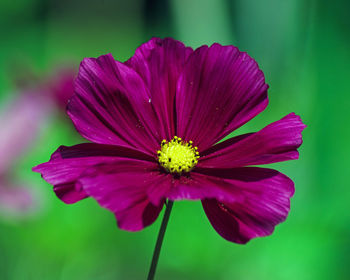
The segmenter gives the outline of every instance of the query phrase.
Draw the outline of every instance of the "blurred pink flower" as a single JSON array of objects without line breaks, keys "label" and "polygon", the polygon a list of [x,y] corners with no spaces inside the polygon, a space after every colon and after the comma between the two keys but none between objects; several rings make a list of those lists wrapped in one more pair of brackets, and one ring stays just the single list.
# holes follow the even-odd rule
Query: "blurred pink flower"
[{"label": "blurred pink flower", "polygon": [[56,72],[48,81],[45,86],[45,90],[50,96],[54,102],[56,107],[63,112],[65,112],[68,101],[72,96],[74,92],[74,79],[76,74],[74,70],[69,68],[70,69],[61,69]]},{"label": "blurred pink flower", "polygon": [[39,134],[40,130],[53,112],[57,108],[62,111],[73,93],[73,85],[74,74],[72,70],[65,71],[61,70],[58,74],[44,82],[33,86],[29,89],[23,89],[9,102],[0,109],[0,152],[1,156],[0,163],[0,211],[13,215],[24,215],[29,212],[35,205],[35,199],[33,195],[33,188],[26,183],[20,182],[13,172],[17,162],[33,145]]}]

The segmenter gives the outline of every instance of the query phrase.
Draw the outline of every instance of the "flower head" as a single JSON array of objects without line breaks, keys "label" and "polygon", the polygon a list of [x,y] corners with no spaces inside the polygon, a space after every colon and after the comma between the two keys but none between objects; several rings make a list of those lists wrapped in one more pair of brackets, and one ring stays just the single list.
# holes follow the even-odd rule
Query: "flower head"
[{"label": "flower head", "polygon": [[50,161],[35,167],[33,171],[40,172],[45,180],[53,185],[58,197],[67,203],[74,203],[86,197],[92,197],[103,207],[114,213],[120,228],[132,231],[140,230],[154,222],[162,208],[165,200],[201,200],[205,212],[216,231],[227,240],[239,243],[245,243],[255,237],[269,235],[277,224],[284,221],[289,211],[290,199],[294,192],[294,184],[288,177],[275,170],[250,166],[289,160],[299,158],[297,149],[302,143],[301,133],[305,126],[294,112],[257,132],[234,137],[218,144],[220,140],[264,110],[267,105],[267,87],[263,73],[253,59],[233,46],[223,46],[216,44],[192,50],[176,40],[154,38],[137,48],[134,56],[124,63],[116,61],[110,54],[83,60],[75,84],[75,94],[70,101],[67,111],[79,133],[92,142],[69,147],[61,146],[52,156]]}]

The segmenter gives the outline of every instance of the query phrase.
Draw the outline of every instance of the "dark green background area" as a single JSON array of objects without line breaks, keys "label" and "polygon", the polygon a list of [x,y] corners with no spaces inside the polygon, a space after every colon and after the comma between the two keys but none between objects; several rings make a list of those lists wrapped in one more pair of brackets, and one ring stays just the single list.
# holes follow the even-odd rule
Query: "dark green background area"
[{"label": "dark green background area", "polygon": [[[12,97],[14,90],[14,73],[32,71],[40,76],[49,75],[58,64],[69,63],[77,68],[83,57],[94,57],[111,52],[115,58],[123,61],[132,55],[136,47],[153,36],[173,37],[193,47],[216,42],[235,45],[255,58],[264,72],[269,86],[269,106],[265,111],[233,134],[255,131],[291,112],[299,114],[308,126],[304,133],[304,143],[300,150],[300,160],[270,165],[291,177],[296,184],[296,192],[291,203],[291,212],[286,222],[276,227],[274,234],[268,237],[255,239],[243,246],[227,242],[216,233],[209,223],[199,202],[183,201],[175,203],[163,246],[156,279],[312,280],[333,279],[350,279],[349,259],[350,255],[350,174],[349,170],[350,140],[350,31],[350,1],[258,0],[172,0],[88,1],[0,0],[0,103]],[[145,279],[161,219],[141,232],[129,233],[118,229],[113,214],[100,207],[90,198],[73,205],[65,205],[55,197],[51,186],[44,182],[37,173],[31,173],[31,167],[48,160],[51,153],[60,145],[73,145],[82,141],[69,120],[56,113],[51,118],[28,153],[18,160],[14,174],[17,178],[34,186],[39,208],[23,220],[4,216],[0,218],[0,280],[44,280],[48,279],[73,280]]]}]

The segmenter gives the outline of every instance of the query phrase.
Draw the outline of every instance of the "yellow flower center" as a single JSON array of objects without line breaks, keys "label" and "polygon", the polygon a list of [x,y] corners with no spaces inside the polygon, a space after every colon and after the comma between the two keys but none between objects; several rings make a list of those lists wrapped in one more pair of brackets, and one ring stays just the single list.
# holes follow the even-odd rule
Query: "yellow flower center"
[{"label": "yellow flower center", "polygon": [[165,141],[167,140],[162,140],[161,145],[161,150],[157,151],[158,156],[158,160],[161,166],[167,171],[171,173],[178,173],[178,174],[190,172],[194,168],[198,162],[199,156],[198,148],[193,146],[193,141],[186,142],[176,136],[169,142]]}]

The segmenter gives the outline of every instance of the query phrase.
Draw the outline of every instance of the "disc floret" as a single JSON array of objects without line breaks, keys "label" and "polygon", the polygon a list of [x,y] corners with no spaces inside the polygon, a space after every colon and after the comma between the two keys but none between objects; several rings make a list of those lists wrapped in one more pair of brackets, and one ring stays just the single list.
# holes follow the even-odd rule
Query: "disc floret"
[{"label": "disc floret", "polygon": [[172,140],[168,142],[164,139],[161,143],[161,149],[157,151],[158,159],[160,164],[167,172],[172,173],[178,173],[178,174],[190,172],[198,163],[199,156],[198,147],[194,146],[192,141],[185,142],[179,137],[175,136]]}]

